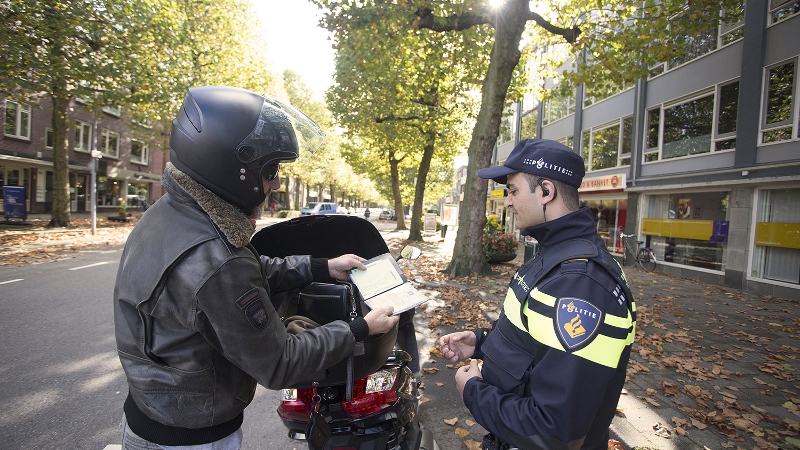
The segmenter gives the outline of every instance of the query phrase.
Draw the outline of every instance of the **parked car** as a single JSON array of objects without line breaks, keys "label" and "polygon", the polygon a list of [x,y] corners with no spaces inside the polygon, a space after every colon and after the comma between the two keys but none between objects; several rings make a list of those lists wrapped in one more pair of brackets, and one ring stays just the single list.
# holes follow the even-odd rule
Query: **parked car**
[{"label": "parked car", "polygon": [[386,209],[383,209],[379,215],[379,220],[394,220],[396,216],[395,211]]},{"label": "parked car", "polygon": [[335,203],[317,202],[309,202],[305,207],[300,210],[301,215],[312,215],[335,214],[337,211],[337,206]]}]

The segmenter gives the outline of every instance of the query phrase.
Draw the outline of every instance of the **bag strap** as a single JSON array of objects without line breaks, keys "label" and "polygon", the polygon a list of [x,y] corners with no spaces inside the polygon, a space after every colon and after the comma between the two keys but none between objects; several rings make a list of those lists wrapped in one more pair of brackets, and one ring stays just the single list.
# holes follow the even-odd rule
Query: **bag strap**
[{"label": "bag strap", "polygon": [[284,294],[282,301],[279,307],[276,312],[282,322],[287,316],[293,316],[297,310],[299,303],[299,290],[292,290]]},{"label": "bag strap", "polygon": [[[575,259],[589,259],[597,263],[607,271],[617,282],[623,291],[628,309],[632,315],[635,314],[632,308],[633,297],[618,264],[610,264],[607,258],[613,258],[606,249],[601,249],[592,241],[582,238],[577,238],[561,242],[549,248],[547,252],[541,253],[538,258],[533,259],[523,266],[530,264],[534,275],[525,281],[533,288],[554,269],[567,261]],[[523,312],[528,303],[523,300],[520,304],[520,317],[524,327],[528,331],[527,317]]]}]

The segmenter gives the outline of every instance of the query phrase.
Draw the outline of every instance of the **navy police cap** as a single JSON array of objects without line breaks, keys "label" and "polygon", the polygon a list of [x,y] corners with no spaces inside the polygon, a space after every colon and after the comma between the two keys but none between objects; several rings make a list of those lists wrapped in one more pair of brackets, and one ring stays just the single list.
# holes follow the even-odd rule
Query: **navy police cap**
[{"label": "navy police cap", "polygon": [[535,175],[546,179],[559,181],[576,188],[580,187],[585,171],[583,158],[577,153],[568,147],[553,140],[541,139],[526,139],[519,142],[513,149],[503,165],[480,169],[477,175],[484,179],[491,179],[500,184],[506,184],[508,175],[518,172],[523,172]]}]

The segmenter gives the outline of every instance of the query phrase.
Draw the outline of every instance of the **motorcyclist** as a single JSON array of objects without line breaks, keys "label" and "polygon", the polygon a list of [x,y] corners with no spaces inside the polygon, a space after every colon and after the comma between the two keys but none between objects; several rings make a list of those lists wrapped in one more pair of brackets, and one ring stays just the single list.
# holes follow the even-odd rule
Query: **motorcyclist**
[{"label": "motorcyclist", "polygon": [[294,161],[302,151],[314,151],[325,138],[316,124],[298,110],[279,100],[231,87],[195,87],[188,92],[171,128],[169,160],[162,180],[167,193],[151,206],[131,233],[121,257],[114,294],[114,307],[117,349],[130,389],[124,405],[122,449],[179,446],[183,449],[215,448],[239,449],[242,439],[243,410],[252,401],[257,383],[275,390],[303,380],[304,375],[332,366],[353,352],[356,342],[391,329],[398,322],[390,307],[377,309],[348,323],[339,321],[296,335],[288,335],[269,298],[272,292],[298,287],[313,281],[347,280],[347,271],[353,268],[365,269],[362,258],[348,254],[329,260],[298,256],[271,258],[259,255],[249,242],[270,190],[280,187],[279,164]]}]

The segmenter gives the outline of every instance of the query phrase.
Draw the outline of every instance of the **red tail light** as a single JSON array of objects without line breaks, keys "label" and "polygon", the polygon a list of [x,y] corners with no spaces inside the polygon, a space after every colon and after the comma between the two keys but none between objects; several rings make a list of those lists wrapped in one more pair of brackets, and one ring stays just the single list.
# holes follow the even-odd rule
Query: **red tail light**
[{"label": "red tail light", "polygon": [[286,389],[282,390],[282,401],[278,408],[278,412],[280,416],[290,420],[301,421],[306,421],[310,420],[312,399],[316,392],[314,388],[305,388],[301,389]]},{"label": "red tail light", "polygon": [[[342,400],[341,405],[342,409],[355,419],[365,417],[378,412],[394,404],[398,400],[394,388],[397,378],[398,368],[380,370],[355,382],[353,388],[353,399],[349,402]],[[283,389],[281,403],[278,408],[279,415],[286,419],[304,422],[310,420],[312,399],[316,392],[316,388],[304,388],[302,389]]]},{"label": "red tail light", "polygon": [[353,398],[351,402],[342,401],[341,406],[351,417],[356,418],[365,417],[380,411],[392,405],[397,401],[397,397],[394,388],[397,376],[397,368],[381,370],[358,380],[354,383],[353,394]]}]

